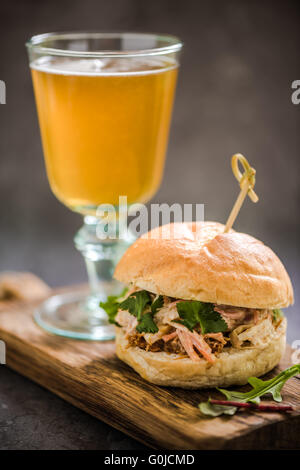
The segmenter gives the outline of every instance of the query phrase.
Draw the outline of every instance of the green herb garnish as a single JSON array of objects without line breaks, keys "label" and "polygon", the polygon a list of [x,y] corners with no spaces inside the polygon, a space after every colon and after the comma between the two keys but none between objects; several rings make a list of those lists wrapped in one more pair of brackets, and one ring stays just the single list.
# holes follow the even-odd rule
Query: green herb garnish
[{"label": "green herb garnish", "polygon": [[143,314],[136,328],[136,330],[140,333],[144,332],[149,333],[154,333],[158,332],[158,328],[153,319],[151,311]]},{"label": "green herb garnish", "polygon": [[[136,330],[140,333],[144,332],[149,333],[154,333],[158,332],[158,328],[153,319],[153,316],[159,308],[161,308],[163,304],[163,300],[162,296],[158,296],[153,303],[150,294],[146,290],[142,290],[133,293],[129,296],[120,304],[119,308],[123,310],[127,310],[138,319],[138,324]],[[150,311],[145,312],[146,309],[150,309]]]},{"label": "green herb garnish", "polygon": [[284,315],[281,309],[274,309],[272,312],[274,321],[277,322],[280,318],[284,317]]},{"label": "green herb garnish", "polygon": [[231,415],[231,416],[235,414],[237,410],[237,407],[231,406],[216,405],[211,403],[209,399],[207,402],[203,402],[198,405],[199,408],[202,414],[212,417],[217,417],[224,414],[227,415]]},{"label": "green herb garnish", "polygon": [[161,309],[164,303],[162,294],[161,296],[160,294],[153,302],[151,306],[151,311],[153,315],[160,309]]},{"label": "green herb garnish", "polygon": [[139,333],[145,332],[148,333],[154,333],[158,332],[158,328],[153,319],[153,315],[163,306],[163,296],[157,296],[153,302],[151,298],[150,293],[145,290],[138,291],[131,294],[124,300],[122,300],[128,289],[127,288],[118,296],[109,296],[106,302],[101,302],[100,305],[106,312],[108,316],[109,322],[120,326],[115,320],[115,318],[119,309],[126,310],[131,314],[137,318],[138,322],[136,329]]},{"label": "green herb garnish", "polygon": [[130,313],[136,317],[137,317],[138,321],[142,319],[141,318],[143,312],[146,307],[146,306],[150,306],[151,302],[151,298],[149,293],[145,290],[141,290],[143,291],[138,291],[131,294],[122,302],[120,304],[119,308],[123,310],[127,310]]},{"label": "green herb garnish", "polygon": [[176,306],[178,313],[180,317],[180,320],[175,320],[175,322],[180,323],[187,327],[191,332],[198,325],[200,325],[202,334],[205,334],[211,332],[215,333],[220,332],[226,331],[228,328],[227,324],[220,314],[218,312],[214,311],[214,307],[212,303],[206,303],[198,301],[185,301],[181,302],[177,302]]},{"label": "green herb garnish", "polygon": [[116,323],[115,318],[116,316],[119,308],[120,302],[125,295],[128,290],[128,288],[124,288],[122,292],[117,296],[108,296],[106,301],[104,302],[100,302],[100,307],[104,309],[108,316],[108,319],[110,323],[115,324],[118,326],[120,326]]},{"label": "green herb garnish", "polygon": [[[269,380],[265,381],[255,377],[248,378],[248,382],[252,387],[251,391],[243,393],[244,392],[231,391],[218,388],[219,391],[226,396],[227,400],[233,402],[249,403],[259,404],[261,397],[267,394],[271,394],[276,402],[282,402],[281,390],[288,379],[300,373],[300,364],[297,364],[283,371],[273,378]],[[218,416],[224,414],[228,414],[233,415],[236,411],[238,407],[230,406],[216,405],[209,402],[203,402],[199,404],[200,411],[204,414],[210,416]]]}]

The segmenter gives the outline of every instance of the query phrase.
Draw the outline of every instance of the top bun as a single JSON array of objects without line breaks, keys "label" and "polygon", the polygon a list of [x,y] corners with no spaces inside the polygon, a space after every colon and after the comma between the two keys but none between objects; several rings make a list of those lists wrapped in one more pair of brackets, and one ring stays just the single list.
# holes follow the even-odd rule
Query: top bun
[{"label": "top bun", "polygon": [[140,237],[126,252],[118,264],[115,271],[115,278],[126,284],[131,284],[154,293],[185,300],[195,300],[251,308],[267,308],[271,309],[287,307],[293,302],[293,290],[290,279],[283,265],[274,252],[260,241],[246,234],[233,231],[224,234],[224,225],[216,222],[191,222],[170,224],[156,228]]}]

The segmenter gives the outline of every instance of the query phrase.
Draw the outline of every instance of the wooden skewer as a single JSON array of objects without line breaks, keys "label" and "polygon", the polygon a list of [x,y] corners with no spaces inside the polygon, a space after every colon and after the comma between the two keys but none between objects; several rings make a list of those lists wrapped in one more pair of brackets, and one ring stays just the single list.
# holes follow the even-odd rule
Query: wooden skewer
[{"label": "wooden skewer", "polygon": [[[243,203],[247,195],[249,196],[252,202],[256,203],[259,199],[253,188],[255,184],[255,178],[256,170],[252,168],[245,157],[241,154],[236,154],[232,156],[231,164],[233,173],[240,185],[241,190],[235,203],[232,209],[225,226],[224,233],[229,232],[233,225],[235,221]],[[240,171],[238,166],[239,162],[240,162],[245,170],[243,174]]]}]

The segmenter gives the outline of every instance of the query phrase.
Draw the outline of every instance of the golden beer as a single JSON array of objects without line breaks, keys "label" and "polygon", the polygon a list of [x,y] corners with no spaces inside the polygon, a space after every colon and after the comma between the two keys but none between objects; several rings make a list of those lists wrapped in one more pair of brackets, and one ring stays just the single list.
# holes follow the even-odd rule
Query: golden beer
[{"label": "golden beer", "polygon": [[117,61],[113,58],[97,59],[83,59],[75,62],[67,58],[44,57],[31,64],[31,68],[47,171],[51,187],[57,198],[73,210],[94,215],[98,205],[104,203],[118,205],[119,195],[126,195],[129,203],[148,201],[158,188],[162,176],[177,75],[177,64],[169,58],[158,57],[152,58],[127,58]]},{"label": "golden beer", "polygon": [[[69,208],[83,214],[83,225],[77,232],[74,238],[75,245],[85,259],[90,285],[90,294],[83,291],[68,292],[50,297],[38,307],[35,313],[35,321],[49,332],[73,338],[95,340],[109,340],[115,338],[115,331],[100,303],[112,295],[119,295],[123,287],[113,278],[115,265],[134,239],[134,234],[123,225],[128,220],[116,210],[121,203],[124,209],[125,200],[119,201],[119,196],[127,196],[128,204],[147,202],[158,189],[162,176],[182,42],[178,38],[168,35],[141,33],[66,32],[41,34],[33,37],[26,43],[33,82],[48,178],[53,192]],[[105,205],[106,212],[112,204],[111,218],[100,220]]]}]

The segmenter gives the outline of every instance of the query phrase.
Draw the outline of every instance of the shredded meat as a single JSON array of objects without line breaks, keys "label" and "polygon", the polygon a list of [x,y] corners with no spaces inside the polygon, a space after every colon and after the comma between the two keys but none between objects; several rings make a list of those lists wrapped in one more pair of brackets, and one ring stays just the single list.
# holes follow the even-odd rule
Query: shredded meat
[{"label": "shredded meat", "polygon": [[156,352],[162,351],[163,350],[164,342],[161,340],[155,342],[155,343],[151,344],[147,343],[145,339],[142,334],[138,333],[135,333],[135,334],[128,336],[128,347],[130,346],[134,346],[138,347],[147,351]]},{"label": "shredded meat", "polygon": [[173,339],[174,340],[169,341],[164,344],[164,351],[171,353],[183,355],[186,355],[186,352],[183,347],[178,337],[178,336]]},{"label": "shredded meat", "polygon": [[[119,311],[116,320],[121,326],[125,332],[128,343],[128,347],[132,346],[151,352],[164,352],[178,355],[180,357],[189,357],[194,361],[198,361],[203,358],[212,364],[218,355],[223,351],[224,347],[241,347],[240,342],[244,348],[249,342],[245,335],[251,334],[258,338],[251,339],[251,343],[248,347],[258,347],[261,341],[262,332],[261,331],[262,327],[267,325],[271,328],[273,320],[272,314],[270,310],[238,307],[226,305],[220,305],[214,304],[214,310],[220,314],[227,324],[228,327],[225,333],[220,332],[203,334],[199,325],[192,331],[188,330],[185,326],[176,321],[179,317],[176,305],[180,300],[163,296],[164,303],[163,307],[156,312],[154,319],[159,331],[155,333],[138,333],[136,329],[137,323],[137,319],[126,311]],[[151,300],[155,298],[155,294],[151,294]]]},{"label": "shredded meat", "polygon": [[219,354],[222,352],[224,345],[225,344],[221,344],[223,343],[213,338],[205,338],[205,340],[210,347],[213,353],[215,354],[215,353]]},{"label": "shredded meat", "polygon": [[[171,340],[166,342],[162,340],[159,340],[152,344],[147,343],[143,335],[139,333],[136,333],[128,336],[128,347],[132,346],[137,347],[146,351],[157,352],[165,351],[164,352],[186,356],[186,352],[180,341],[178,336],[177,336]],[[213,352],[218,354],[222,352],[224,345],[226,341],[222,342],[214,338],[206,337],[204,339]],[[198,357],[203,357],[200,353]],[[195,353],[198,354],[198,353],[195,349]]]},{"label": "shredded meat", "polygon": [[147,351],[155,352],[159,352],[164,351],[170,353],[178,354],[183,355],[187,355],[177,336],[171,341],[165,342],[162,340],[157,341],[152,344],[147,343],[142,334],[136,333],[129,336],[128,339],[128,347],[132,346],[141,348]]},{"label": "shredded meat", "polygon": [[246,324],[257,323],[259,318],[265,316],[268,312],[268,310],[261,310],[248,308],[238,307],[224,305],[220,305],[214,304],[214,310],[219,313],[228,325],[228,331],[231,331],[238,326],[242,324]]},{"label": "shredded meat", "polygon": [[139,347],[143,349],[145,349],[147,343],[146,342],[142,334],[136,333],[129,335],[127,339],[128,339],[128,346]]}]

